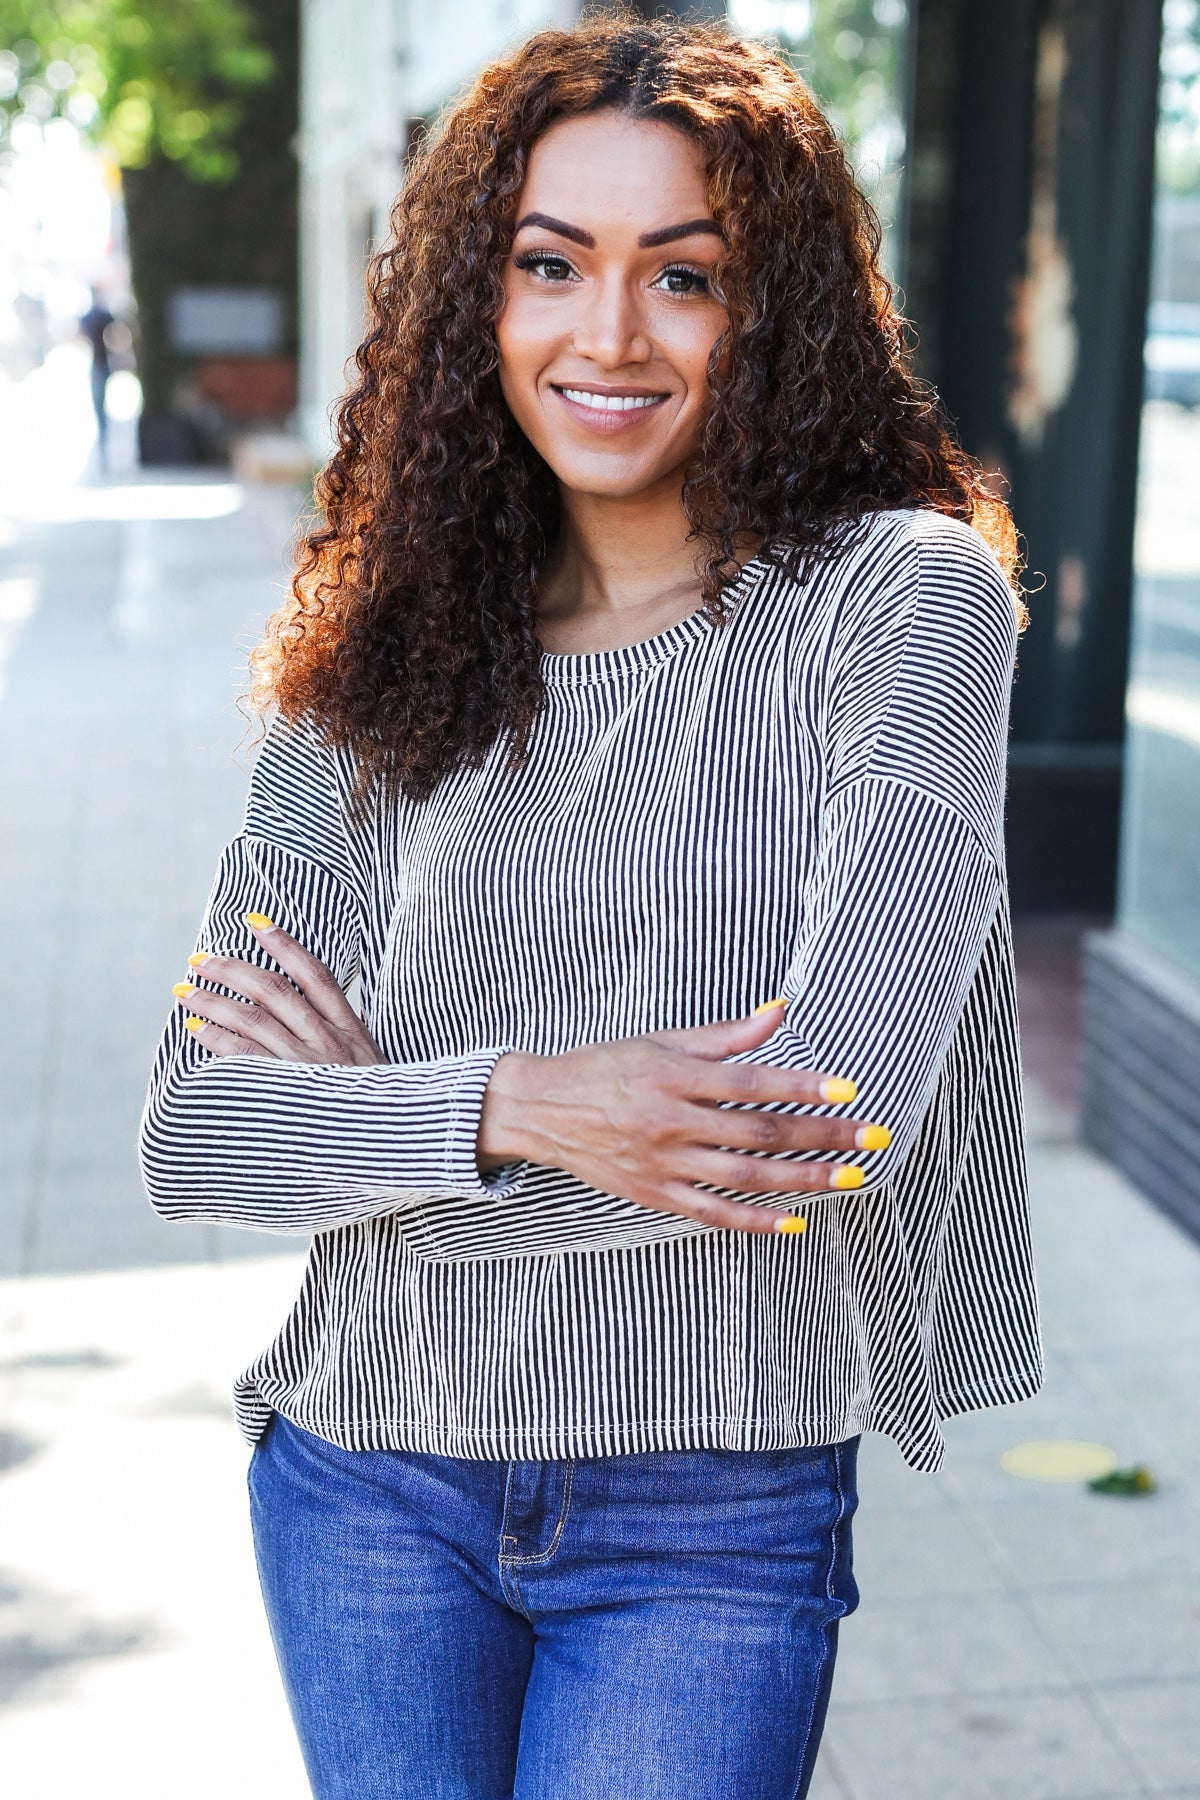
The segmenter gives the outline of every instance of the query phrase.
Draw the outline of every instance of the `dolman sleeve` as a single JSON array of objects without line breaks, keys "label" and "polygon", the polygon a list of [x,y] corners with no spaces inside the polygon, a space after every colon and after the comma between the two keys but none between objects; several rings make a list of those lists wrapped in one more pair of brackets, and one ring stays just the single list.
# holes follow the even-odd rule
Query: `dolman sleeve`
[{"label": "dolman sleeve", "polygon": [[[358,1067],[293,1063],[254,1056],[213,1057],[185,1028],[183,1007],[174,1008],[161,1040],[141,1124],[139,1145],[142,1174],[152,1204],[163,1217],[303,1235],[397,1211],[422,1198],[474,1194],[494,1202],[513,1187],[505,1169],[481,1178],[475,1148],[484,1089],[505,1044],[431,1062]],[[243,915],[260,911],[294,935],[347,987],[358,970],[368,895],[362,891],[350,853],[332,754],[311,728],[276,719],[255,763],[242,831],[223,852],[196,948],[274,966],[252,937]]]},{"label": "dolman sleeve", "polygon": [[865,1166],[867,1191],[891,1180],[915,1141],[1005,891],[1003,821],[1007,726],[1017,633],[1015,598],[994,556],[973,528],[935,515],[917,515],[896,558],[846,601],[832,642],[823,721],[828,779],[799,931],[780,991],[789,1002],[781,1025],[765,1044],[727,1060],[818,1070],[855,1080],[859,1094],[851,1107],[820,1109],[886,1124],[893,1134],[887,1151],[847,1158]]}]

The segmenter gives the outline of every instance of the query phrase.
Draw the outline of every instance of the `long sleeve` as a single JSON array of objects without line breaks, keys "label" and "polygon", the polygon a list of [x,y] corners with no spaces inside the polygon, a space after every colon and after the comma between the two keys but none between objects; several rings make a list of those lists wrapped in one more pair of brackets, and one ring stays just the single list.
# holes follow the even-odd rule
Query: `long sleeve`
[{"label": "long sleeve", "polygon": [[859,1096],[848,1113],[887,1125],[893,1134],[889,1150],[863,1158],[869,1189],[893,1179],[920,1128],[1004,892],[1002,822],[1007,718],[1016,636],[1013,596],[984,543],[965,525],[952,532],[939,520],[936,538],[927,543],[918,523],[897,562],[847,603],[831,651],[826,730],[829,779],[797,937],[780,990],[789,1002],[783,1023],[764,1045],[729,1060],[819,1070],[855,1080]]},{"label": "long sleeve", "polygon": [[[140,1153],[144,1180],[154,1208],[167,1218],[304,1234],[395,1212],[422,1198],[472,1194],[495,1201],[509,1190],[503,1172],[483,1181],[476,1163],[475,1144],[484,1089],[505,1044],[431,1062],[363,1068],[292,1063],[251,1056],[214,1057],[184,1028],[182,1008],[175,1008],[161,1040],[141,1126]],[[197,947],[270,965],[243,920],[247,911],[261,911],[292,933],[347,987],[358,969],[364,910],[350,859],[332,757],[311,731],[276,720],[255,764],[243,830],[222,855]]]}]

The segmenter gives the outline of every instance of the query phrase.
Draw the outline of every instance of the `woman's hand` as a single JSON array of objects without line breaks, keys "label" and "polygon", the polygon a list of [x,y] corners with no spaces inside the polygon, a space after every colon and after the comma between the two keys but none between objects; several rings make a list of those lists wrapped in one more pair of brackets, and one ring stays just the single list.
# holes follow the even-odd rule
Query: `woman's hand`
[{"label": "woman's hand", "polygon": [[285,974],[266,970],[237,958],[199,952],[189,958],[189,966],[202,973],[203,979],[243,997],[231,998],[188,983],[177,984],[173,993],[190,1011],[186,1022],[204,1048],[217,1056],[250,1055],[316,1064],[373,1065],[386,1061],[330,972],[289,934],[259,913],[245,917],[257,940]]},{"label": "woman's hand", "polygon": [[654,1209],[694,1218],[707,1225],[761,1233],[802,1231],[805,1222],[786,1212],[701,1191],[698,1182],[755,1196],[859,1187],[864,1173],[853,1164],[773,1160],[784,1152],[882,1150],[891,1142],[887,1128],[847,1119],[733,1110],[779,1102],[816,1106],[848,1103],[856,1096],[853,1082],[824,1074],[721,1060],[764,1043],[784,1017],[780,1000],[742,1019],[693,1029],[670,1030],[585,1046],[553,1057],[511,1053],[498,1060],[486,1090],[477,1145],[481,1170],[522,1159],[567,1170],[590,1186]]}]

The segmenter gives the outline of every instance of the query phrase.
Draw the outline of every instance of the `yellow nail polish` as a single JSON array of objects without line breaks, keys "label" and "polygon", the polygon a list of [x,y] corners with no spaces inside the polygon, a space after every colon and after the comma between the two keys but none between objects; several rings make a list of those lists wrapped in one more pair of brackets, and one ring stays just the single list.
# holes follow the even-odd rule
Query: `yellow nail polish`
[{"label": "yellow nail polish", "polygon": [[787,1235],[793,1235],[803,1233],[807,1227],[807,1222],[804,1218],[792,1217],[786,1217],[778,1221],[775,1228],[777,1233]]},{"label": "yellow nail polish", "polygon": [[194,1015],[186,1018],[184,1022],[186,1028],[192,1032],[196,1032],[202,1029],[208,1021]]},{"label": "yellow nail polish", "polygon": [[831,1179],[831,1185],[834,1189],[845,1190],[858,1189],[863,1185],[865,1178],[863,1169],[855,1164],[837,1168]]},{"label": "yellow nail polish", "polygon": [[199,952],[191,954],[187,959],[187,963],[189,967],[199,967],[207,961],[210,953],[204,952]]},{"label": "yellow nail polish", "polygon": [[755,1015],[761,1014],[776,1007],[786,1006],[787,1002],[786,997],[781,996],[758,1005],[754,1010]]},{"label": "yellow nail polish", "polygon": [[175,996],[180,999],[185,999],[196,991],[195,985],[187,982],[180,982],[173,985],[172,991]]},{"label": "yellow nail polish", "polygon": [[248,912],[245,916],[246,922],[254,929],[260,931],[273,928],[273,923],[270,918],[259,912]]},{"label": "yellow nail polish", "polygon": [[890,1130],[886,1127],[874,1124],[868,1124],[859,1129],[856,1138],[857,1146],[868,1151],[884,1150],[890,1146],[892,1139]]},{"label": "yellow nail polish", "polygon": [[823,1099],[831,1104],[843,1104],[851,1102],[856,1098],[858,1092],[855,1082],[842,1078],[827,1078],[821,1085],[820,1091]]}]

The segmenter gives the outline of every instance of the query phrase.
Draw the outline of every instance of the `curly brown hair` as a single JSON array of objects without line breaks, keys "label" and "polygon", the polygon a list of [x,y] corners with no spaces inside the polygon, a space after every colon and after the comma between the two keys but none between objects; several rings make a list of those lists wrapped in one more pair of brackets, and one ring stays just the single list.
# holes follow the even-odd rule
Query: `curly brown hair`
[{"label": "curly brown hair", "polygon": [[738,546],[749,542],[792,571],[840,544],[857,519],[882,507],[913,504],[972,522],[991,543],[1016,586],[1018,547],[1009,511],[954,439],[935,393],[916,378],[891,287],[880,268],[880,224],[855,182],[840,142],[802,80],[775,51],[716,26],[641,19],[608,11],[569,30],[545,30],[485,69],[420,149],[392,213],[392,239],[369,267],[370,332],[356,354],[357,380],[337,410],[336,450],[317,482],[318,522],[303,540],[291,598],[273,618],[253,658],[252,703],[313,720],[332,742],[354,750],[366,785],[424,799],[451,769],[479,761],[503,734],[515,768],[544,694],[535,613],[537,579],[559,527],[556,479],[514,423],[500,391],[496,334],[517,203],[532,146],[554,121],[610,108],[679,128],[702,146],[711,208],[726,240],[715,277],[729,320],[709,363],[712,403],[700,450],[685,476],[682,505],[699,553],[703,607],[720,623]]}]

